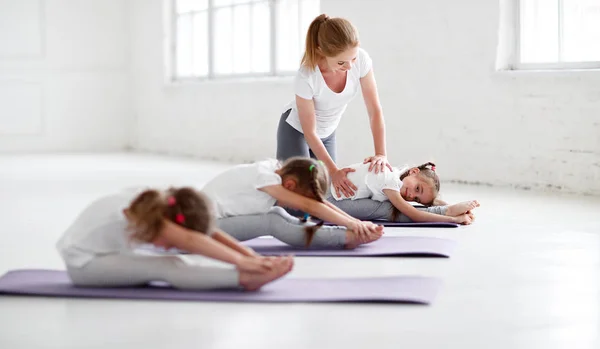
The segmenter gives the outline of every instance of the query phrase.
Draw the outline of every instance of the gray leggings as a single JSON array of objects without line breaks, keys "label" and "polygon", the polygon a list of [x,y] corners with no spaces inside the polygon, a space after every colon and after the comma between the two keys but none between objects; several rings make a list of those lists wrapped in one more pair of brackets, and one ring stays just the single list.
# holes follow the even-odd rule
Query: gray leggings
[{"label": "gray leggings", "polygon": [[67,271],[72,281],[76,286],[95,287],[108,287],[141,286],[153,281],[161,281],[169,283],[173,287],[181,289],[192,289],[199,290],[206,289],[237,288],[239,284],[239,274],[233,265],[225,267],[192,265],[186,263],[177,256],[156,256],[115,254],[97,257],[82,267],[71,267],[67,265]]},{"label": "gray leggings", "polygon": [[[244,241],[263,236],[271,236],[289,245],[299,247],[305,247],[306,241],[305,226],[314,225],[314,223],[303,223],[297,218],[292,216],[281,207],[277,207],[270,208],[270,211],[264,214],[236,216],[219,219],[217,222],[218,227],[240,241]],[[310,247],[315,248],[343,248],[346,242],[346,228],[338,226],[322,226],[316,232],[312,240]]]},{"label": "gray leggings", "polygon": [[[310,149],[304,137],[304,134],[298,131],[286,122],[286,120],[292,110],[290,109],[281,115],[277,132],[277,145],[276,158],[281,161],[284,161],[292,157],[298,156],[316,158],[314,154]],[[335,132],[329,136],[321,140],[333,161],[336,162],[336,141]]]},{"label": "gray leggings", "polygon": [[[344,200],[337,201],[332,197],[328,197],[327,200],[351,216],[361,220],[390,220],[393,207],[392,203],[389,201],[380,202],[375,200],[370,199]],[[430,207],[419,207],[418,209],[437,214],[444,215],[447,209],[447,206],[432,206]],[[413,222],[410,218],[403,214],[399,214],[395,222]]]}]

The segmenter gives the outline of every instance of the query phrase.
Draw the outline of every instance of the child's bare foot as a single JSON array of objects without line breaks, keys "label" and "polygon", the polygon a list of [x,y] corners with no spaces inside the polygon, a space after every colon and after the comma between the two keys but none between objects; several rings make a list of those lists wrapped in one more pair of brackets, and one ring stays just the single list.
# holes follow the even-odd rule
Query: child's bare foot
[{"label": "child's bare foot", "polygon": [[356,232],[351,230],[347,230],[346,235],[346,243],[344,246],[345,249],[354,249],[360,245],[369,243],[377,240],[382,237],[383,233],[383,226],[378,226],[376,229],[372,230],[365,234],[359,234]]},{"label": "child's bare foot", "polygon": [[450,216],[454,217],[459,216],[468,212],[472,210],[477,207],[481,206],[480,205],[477,200],[472,200],[470,201],[466,201],[451,205],[447,208],[446,215],[446,216]]},{"label": "child's bare foot", "polygon": [[292,270],[294,262],[292,256],[280,257],[273,261],[273,267],[270,271],[257,273],[244,272],[240,272],[239,282],[241,286],[248,291],[256,291],[266,284],[271,282],[287,274]]}]

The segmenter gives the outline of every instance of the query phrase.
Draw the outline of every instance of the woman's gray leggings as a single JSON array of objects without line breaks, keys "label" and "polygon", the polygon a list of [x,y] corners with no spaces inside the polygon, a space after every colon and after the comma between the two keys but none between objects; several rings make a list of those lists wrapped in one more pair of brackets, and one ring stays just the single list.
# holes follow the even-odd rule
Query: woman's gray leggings
[{"label": "woman's gray leggings", "polygon": [[[337,201],[332,197],[328,197],[327,200],[351,216],[361,220],[390,220],[393,208],[392,202],[388,201],[379,202],[371,199],[343,200]],[[432,206],[430,207],[418,207],[418,209],[437,214],[444,215],[447,209],[447,206]],[[400,213],[395,221],[407,223],[413,221],[405,215]]]},{"label": "woman's gray leggings", "polygon": [[[290,109],[281,115],[277,132],[277,145],[276,158],[281,161],[284,161],[292,157],[298,156],[316,158],[314,154],[310,149],[304,137],[304,134],[298,131],[286,122],[286,120],[292,110]],[[321,139],[327,151],[334,162],[336,162],[336,138],[335,132],[326,138]]]},{"label": "woman's gray leggings", "polygon": [[[315,223],[304,223],[298,218],[292,216],[281,207],[275,206],[268,212],[264,214],[235,216],[219,219],[216,226],[240,241],[244,241],[263,236],[271,236],[291,246],[302,247],[306,247],[306,238],[305,227],[315,225]],[[323,226],[317,229],[310,246],[312,248],[343,248],[346,243],[346,228],[339,226]]]}]

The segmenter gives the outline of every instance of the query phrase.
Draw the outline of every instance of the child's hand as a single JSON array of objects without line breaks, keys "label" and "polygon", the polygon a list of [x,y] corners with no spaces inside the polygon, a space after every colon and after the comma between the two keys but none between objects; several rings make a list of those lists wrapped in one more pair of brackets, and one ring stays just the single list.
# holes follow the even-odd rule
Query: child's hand
[{"label": "child's hand", "polygon": [[467,213],[454,217],[454,222],[460,224],[467,225],[471,224],[474,217],[472,213]]},{"label": "child's hand", "polygon": [[367,238],[370,234],[377,234],[383,230],[383,226],[376,225],[372,222],[368,221],[364,221],[354,220],[348,227],[348,229],[352,230],[359,236],[363,238]]},{"label": "child's hand", "polygon": [[272,270],[274,263],[277,263],[277,259],[272,258],[268,257],[258,256],[245,256],[240,258],[239,262],[236,265],[239,271],[251,272],[256,273],[266,272]]}]

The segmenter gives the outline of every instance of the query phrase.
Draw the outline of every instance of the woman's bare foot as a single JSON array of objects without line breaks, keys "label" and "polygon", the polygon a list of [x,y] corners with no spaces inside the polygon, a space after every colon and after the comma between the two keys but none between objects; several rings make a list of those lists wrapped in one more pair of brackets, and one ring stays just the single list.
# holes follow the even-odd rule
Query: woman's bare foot
[{"label": "woman's bare foot", "polygon": [[346,235],[346,243],[344,246],[345,249],[354,249],[360,245],[370,243],[377,240],[381,238],[383,234],[383,226],[378,226],[374,231],[370,231],[365,235],[357,233],[351,230],[347,230]]},{"label": "woman's bare foot", "polygon": [[448,206],[446,213],[446,216],[450,216],[454,217],[459,216],[468,212],[472,210],[477,207],[481,206],[480,205],[477,200],[472,200],[470,201],[466,201],[455,204]]},{"label": "woman's bare foot", "polygon": [[294,263],[293,257],[289,256],[287,257],[279,257],[273,261],[273,267],[270,271],[259,273],[240,272],[239,283],[246,291],[256,291],[266,284],[271,282],[285,275],[291,271]]}]

